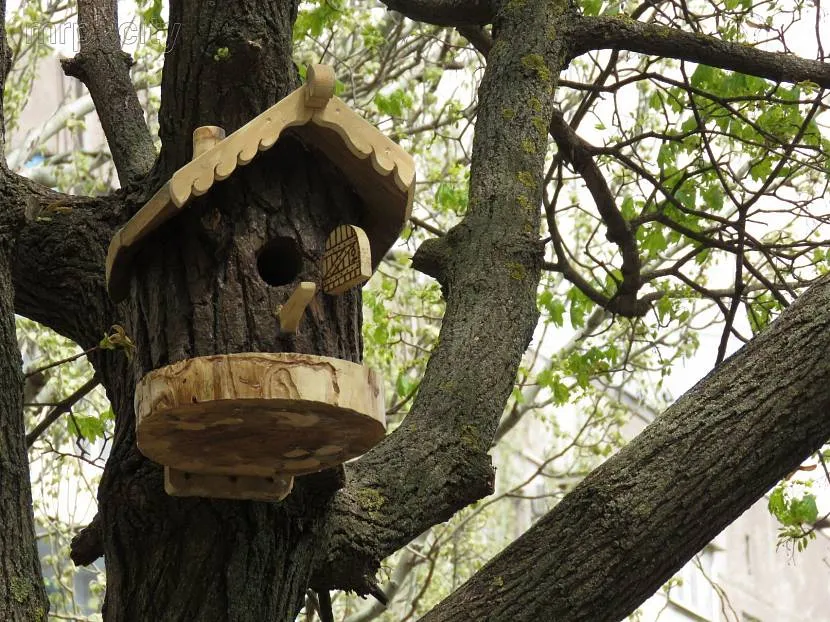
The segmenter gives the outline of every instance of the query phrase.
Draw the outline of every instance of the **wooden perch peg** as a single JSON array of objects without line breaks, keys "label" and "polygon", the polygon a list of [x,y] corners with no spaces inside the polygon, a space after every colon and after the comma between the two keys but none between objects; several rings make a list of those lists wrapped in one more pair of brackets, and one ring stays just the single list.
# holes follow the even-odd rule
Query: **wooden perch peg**
[{"label": "wooden perch peg", "polygon": [[322,261],[323,291],[328,294],[339,295],[352,288],[366,282],[372,276],[372,263],[370,242],[365,232],[359,227],[352,225],[341,225],[334,229],[327,239],[325,250]]},{"label": "wooden perch peg", "polygon": [[316,284],[312,282],[301,282],[291,295],[286,303],[280,307],[279,311],[280,329],[282,333],[296,333],[301,319],[304,312],[316,292]]}]

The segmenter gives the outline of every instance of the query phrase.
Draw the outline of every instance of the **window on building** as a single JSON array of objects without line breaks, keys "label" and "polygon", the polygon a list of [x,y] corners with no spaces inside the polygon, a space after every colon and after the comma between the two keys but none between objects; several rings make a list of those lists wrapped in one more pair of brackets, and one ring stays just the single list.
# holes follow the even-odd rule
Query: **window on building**
[{"label": "window on building", "polygon": [[681,570],[676,576],[682,582],[670,589],[669,598],[671,603],[693,614],[699,619],[708,621],[717,620],[718,604],[718,594],[713,584],[714,576],[714,558],[715,552],[711,547],[707,547],[685,566]]}]

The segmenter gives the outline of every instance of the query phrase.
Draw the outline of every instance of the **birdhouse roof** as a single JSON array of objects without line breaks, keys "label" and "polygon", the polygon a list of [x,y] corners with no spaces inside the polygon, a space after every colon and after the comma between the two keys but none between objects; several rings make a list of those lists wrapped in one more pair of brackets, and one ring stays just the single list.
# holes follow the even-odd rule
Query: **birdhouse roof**
[{"label": "birdhouse roof", "polygon": [[117,302],[125,298],[129,291],[132,257],[142,239],[185,208],[192,197],[206,194],[214,183],[229,178],[237,168],[253,161],[257,154],[274,146],[285,129],[295,127],[301,140],[319,149],[341,170],[363,200],[365,212],[361,224],[370,240],[373,269],[394,243],[410,214],[415,181],[415,169],[413,159],[399,146],[349,108],[347,104],[334,95],[334,72],[329,66],[316,65],[309,68],[305,84],[175,172],[172,177],[115,235],[110,245],[107,260],[107,286],[111,298]]}]

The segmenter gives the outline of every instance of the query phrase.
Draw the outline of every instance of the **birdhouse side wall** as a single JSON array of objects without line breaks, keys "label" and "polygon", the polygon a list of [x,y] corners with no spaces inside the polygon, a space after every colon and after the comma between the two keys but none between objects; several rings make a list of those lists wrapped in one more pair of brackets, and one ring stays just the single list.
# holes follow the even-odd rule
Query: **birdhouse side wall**
[{"label": "birdhouse side wall", "polygon": [[[247,352],[291,352],[324,355],[358,363],[362,357],[360,289],[354,289],[340,296],[325,295],[319,288],[294,334],[280,334],[278,311],[301,281],[321,282],[319,264],[328,234],[339,224],[358,222],[361,211],[360,200],[334,165],[306,149],[298,140],[287,137],[246,167],[240,167],[228,180],[217,183],[205,196],[194,199],[188,209],[153,233],[136,256],[134,280],[128,302],[128,333],[137,341],[136,380],[149,371],[180,360],[206,355]],[[286,283],[268,284],[265,278],[291,279]]]}]

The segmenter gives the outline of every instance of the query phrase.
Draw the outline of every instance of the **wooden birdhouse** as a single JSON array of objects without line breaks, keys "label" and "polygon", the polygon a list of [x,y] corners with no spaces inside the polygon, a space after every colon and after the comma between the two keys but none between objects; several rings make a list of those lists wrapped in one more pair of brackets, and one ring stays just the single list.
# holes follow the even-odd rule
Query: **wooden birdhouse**
[{"label": "wooden birdhouse", "polygon": [[[138,382],[135,399],[137,445],[144,455],[165,466],[165,489],[171,495],[280,500],[291,492],[294,477],[336,466],[368,450],[385,435],[385,410],[381,379],[373,370],[354,362],[309,353],[219,352],[212,355],[187,358],[149,371]],[[309,67],[307,83],[225,138],[221,127],[199,127],[193,133],[193,157],[113,237],[107,259],[107,285],[111,298],[118,303],[129,295],[135,269],[134,260],[149,236],[187,208],[192,198],[209,193],[215,184],[232,176],[238,167],[251,163],[259,154],[272,148],[289,128],[293,136],[327,157],[342,173],[359,197],[363,211],[359,225],[343,222],[328,233],[325,247],[317,260],[319,280],[297,280],[274,312],[274,330],[295,334],[308,305],[318,296],[338,296],[365,283],[397,238],[410,213],[415,178],[412,158],[334,95],[334,71],[325,65]]]}]

